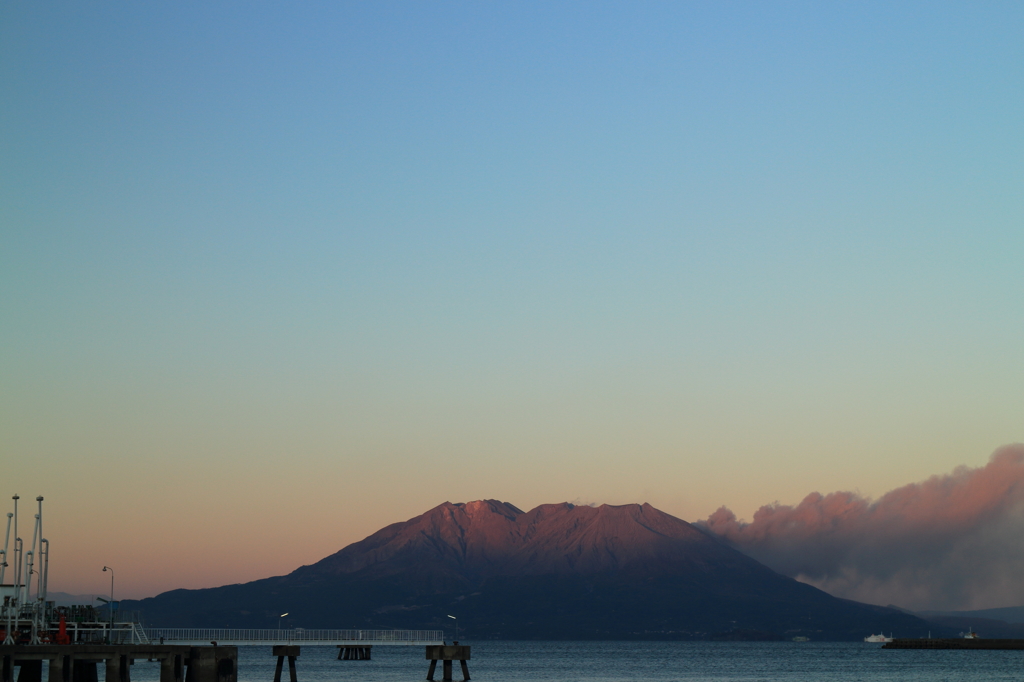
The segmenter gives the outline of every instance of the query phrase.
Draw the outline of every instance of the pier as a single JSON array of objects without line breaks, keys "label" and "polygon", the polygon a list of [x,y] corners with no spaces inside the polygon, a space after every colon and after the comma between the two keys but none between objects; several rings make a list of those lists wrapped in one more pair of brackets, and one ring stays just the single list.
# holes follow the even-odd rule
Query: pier
[{"label": "pier", "polygon": [[138,659],[160,661],[160,682],[237,682],[237,648],[217,646],[196,647],[165,645],[86,645],[0,645],[0,682],[14,682],[14,668],[19,667],[17,682],[43,682],[44,678],[49,682],[99,682],[97,664],[104,663],[104,682],[130,682],[131,665]]},{"label": "pier", "polygon": [[[370,660],[372,646],[425,646],[433,648],[444,643],[442,630],[293,629],[143,628],[140,615],[119,611],[114,597],[112,568],[104,566],[103,570],[111,572],[111,591],[104,610],[88,604],[60,607],[46,598],[50,545],[42,533],[42,496],[37,497],[38,512],[34,516],[33,540],[27,547],[18,533],[18,496],[14,495],[14,512],[8,513],[4,543],[0,548],[0,682],[83,682],[100,682],[99,664],[104,664],[103,682],[131,682],[131,668],[136,660],[160,661],[160,682],[237,682],[237,647],[241,645],[271,646],[278,659],[274,682],[280,682],[285,659],[288,663],[290,682],[297,682],[296,663],[301,646],[337,646],[339,660]],[[10,565],[13,581],[4,582]],[[445,668],[446,679],[450,678],[450,661]]]},{"label": "pier", "polygon": [[439,630],[376,630],[278,629],[228,629],[206,628],[144,628],[145,637],[149,642],[182,645],[208,645],[212,642],[222,645],[238,646],[243,645],[357,646],[361,647],[402,645],[409,646],[439,645],[443,643],[443,632]]}]

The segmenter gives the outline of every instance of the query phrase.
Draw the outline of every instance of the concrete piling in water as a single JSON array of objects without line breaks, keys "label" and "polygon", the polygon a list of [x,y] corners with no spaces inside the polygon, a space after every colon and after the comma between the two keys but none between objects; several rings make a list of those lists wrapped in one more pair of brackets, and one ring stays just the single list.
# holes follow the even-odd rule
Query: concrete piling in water
[{"label": "concrete piling in water", "polygon": [[371,654],[372,646],[366,645],[338,645],[339,650],[337,660],[371,660]]},{"label": "concrete piling in water", "polygon": [[[231,646],[215,646],[190,647],[188,663],[185,682],[237,682],[237,647]],[[115,682],[110,679],[106,682]]]},{"label": "concrete piling in water", "polygon": [[184,658],[180,653],[169,655],[160,660],[160,682],[184,682],[184,671],[185,663]]},{"label": "concrete piling in water", "polygon": [[55,682],[72,682],[73,666],[71,657],[68,655],[58,655],[49,661],[48,680]]},{"label": "concrete piling in water", "polygon": [[287,657],[289,666],[290,682],[297,682],[296,665],[296,659],[300,654],[300,647],[293,645],[277,645],[273,647],[273,655],[277,656],[278,658],[273,682],[281,682],[284,659]]},{"label": "concrete piling in water", "polygon": [[73,682],[98,682],[97,665],[96,661],[78,660],[72,658],[67,665],[72,669],[72,676]]},{"label": "concrete piling in water", "polygon": [[24,660],[20,662],[20,667],[18,677],[18,682],[42,682],[42,660]]},{"label": "concrete piling in water", "polygon": [[426,645],[426,658],[430,663],[426,679],[430,682],[434,682],[434,678],[437,662],[441,661],[443,665],[442,682],[452,682],[453,666],[453,661],[460,660],[464,682],[470,681],[470,677],[467,662],[471,658],[470,645],[460,645],[456,642],[454,646],[440,645]]},{"label": "concrete piling in water", "polygon": [[130,682],[130,663],[127,655],[118,653],[106,659],[106,669],[105,682]]}]

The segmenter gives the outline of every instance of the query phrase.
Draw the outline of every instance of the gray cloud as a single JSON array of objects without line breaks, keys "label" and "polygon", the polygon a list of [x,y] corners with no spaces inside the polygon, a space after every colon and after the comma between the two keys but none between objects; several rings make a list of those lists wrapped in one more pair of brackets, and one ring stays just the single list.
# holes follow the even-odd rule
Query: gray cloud
[{"label": "gray cloud", "polygon": [[986,466],[975,469],[960,467],[950,473],[898,488],[873,501],[850,492],[812,493],[796,506],[774,504],[761,507],[750,523],[740,521],[724,506],[699,524],[780,573],[797,578],[837,596],[877,604],[893,604],[913,609],[972,609],[1024,605],[1024,445],[1016,444],[997,449]]}]

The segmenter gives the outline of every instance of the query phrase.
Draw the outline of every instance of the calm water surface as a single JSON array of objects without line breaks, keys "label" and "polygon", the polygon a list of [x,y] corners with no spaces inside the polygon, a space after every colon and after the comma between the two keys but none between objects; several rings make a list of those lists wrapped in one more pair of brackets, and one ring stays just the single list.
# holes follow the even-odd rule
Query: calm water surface
[{"label": "calm water surface", "polygon": [[[469,668],[473,681],[620,682],[635,680],[672,681],[866,681],[976,681],[1024,679],[1024,651],[960,651],[882,650],[879,644],[839,643],[544,642],[466,642],[473,646]],[[337,661],[335,647],[304,646],[297,662],[298,682],[417,682],[425,679],[428,666],[422,646],[375,646],[371,661]],[[276,660],[269,647],[239,647],[239,682],[272,682]],[[158,682],[159,664],[138,661],[132,670],[132,682]],[[463,679],[456,661],[454,680]],[[440,662],[434,680],[442,678]],[[289,679],[286,663],[282,682]]]}]

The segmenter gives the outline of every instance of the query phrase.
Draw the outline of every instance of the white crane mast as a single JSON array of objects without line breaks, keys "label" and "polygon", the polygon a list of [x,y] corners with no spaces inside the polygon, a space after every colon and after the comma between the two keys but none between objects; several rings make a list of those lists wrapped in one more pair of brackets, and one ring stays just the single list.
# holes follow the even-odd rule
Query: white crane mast
[{"label": "white crane mast", "polygon": [[7,521],[4,546],[2,552],[2,558],[0,558],[0,585],[4,585],[4,580],[8,564],[7,559],[7,553],[9,545],[11,525],[13,514],[8,512],[7,517]]},{"label": "white crane mast", "polygon": [[[13,495],[14,511],[7,514],[7,526],[3,549],[0,555],[0,608],[2,612],[5,634],[3,644],[15,644],[15,631],[28,620],[31,628],[31,644],[40,644],[40,635],[48,629],[48,611],[46,601],[49,549],[49,543],[42,535],[42,496],[37,496],[38,511],[35,515],[32,542],[26,551],[22,538],[18,537],[18,495]],[[11,545],[13,525],[13,584],[4,583],[9,564],[8,551]],[[34,575],[36,579],[36,600],[31,599]]]},{"label": "white crane mast", "polygon": [[35,515],[31,544],[27,545],[19,535],[19,496],[12,496],[14,511],[8,514],[4,540],[0,553],[0,645],[30,644],[35,645],[47,644],[149,642],[136,614],[121,614],[128,619],[115,621],[113,603],[108,603],[108,616],[100,620],[97,608],[92,603],[57,607],[54,602],[47,601],[50,543],[43,533],[43,496],[37,496],[38,511]]}]

